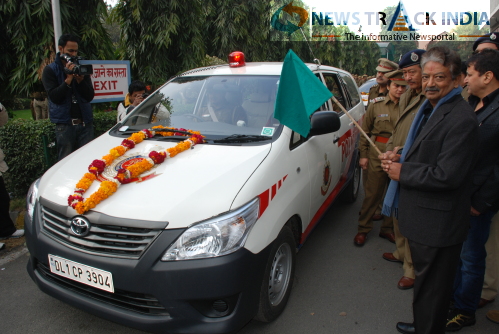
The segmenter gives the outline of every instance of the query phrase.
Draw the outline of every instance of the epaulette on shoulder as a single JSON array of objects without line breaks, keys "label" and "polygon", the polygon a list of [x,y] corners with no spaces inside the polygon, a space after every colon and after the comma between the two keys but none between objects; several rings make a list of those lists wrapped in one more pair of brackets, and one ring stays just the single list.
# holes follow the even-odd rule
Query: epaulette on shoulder
[{"label": "epaulette on shoulder", "polygon": [[372,85],[370,89],[374,89],[378,87],[379,85],[378,84],[374,84],[373,87]]},{"label": "epaulette on shoulder", "polygon": [[375,103],[380,102],[385,100],[385,97],[384,96],[380,96],[370,100],[369,102],[371,103]]}]

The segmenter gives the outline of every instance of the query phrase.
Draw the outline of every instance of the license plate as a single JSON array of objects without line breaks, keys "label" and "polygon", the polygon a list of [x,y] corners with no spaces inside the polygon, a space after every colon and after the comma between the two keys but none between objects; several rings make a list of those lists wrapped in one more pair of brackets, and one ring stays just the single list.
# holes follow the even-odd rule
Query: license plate
[{"label": "license plate", "polygon": [[93,287],[114,293],[114,287],[111,273],[103,270],[78,263],[73,261],[49,254],[48,257],[51,272],[58,275]]}]

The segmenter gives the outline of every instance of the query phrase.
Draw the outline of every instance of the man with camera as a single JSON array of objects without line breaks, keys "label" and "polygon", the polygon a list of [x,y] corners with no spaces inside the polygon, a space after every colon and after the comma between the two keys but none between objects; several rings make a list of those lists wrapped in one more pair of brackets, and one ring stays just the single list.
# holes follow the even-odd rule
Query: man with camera
[{"label": "man with camera", "polygon": [[78,63],[78,39],[75,35],[66,34],[59,37],[58,46],[59,51],[56,56],[54,62],[46,66],[43,72],[42,81],[49,98],[49,114],[51,122],[56,124],[56,140],[58,151],[58,160],[62,159],[77,149],[94,139],[94,133],[92,109],[90,103],[94,97],[94,91],[91,80],[89,75],[83,75],[83,73],[90,74],[85,66]]},{"label": "man with camera", "polygon": [[118,110],[117,118],[117,122],[121,122],[125,117],[127,115],[147,97],[149,93],[146,93],[146,85],[142,82],[138,80],[134,80],[129,86],[128,91],[129,91],[125,98],[125,100],[118,105],[117,112]]}]

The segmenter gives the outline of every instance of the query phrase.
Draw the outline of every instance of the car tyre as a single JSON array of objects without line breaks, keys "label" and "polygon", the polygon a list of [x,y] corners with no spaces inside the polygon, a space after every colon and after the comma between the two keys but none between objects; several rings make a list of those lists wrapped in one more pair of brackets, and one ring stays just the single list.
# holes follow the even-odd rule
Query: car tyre
[{"label": "car tyre", "polygon": [[340,198],[342,202],[351,204],[355,202],[358,196],[360,186],[361,178],[361,169],[358,162],[356,160],[353,174],[353,178],[351,179],[346,187],[342,193]]},{"label": "car tyre", "polygon": [[294,278],[296,251],[296,245],[293,233],[290,227],[284,226],[276,239],[273,243],[271,251],[268,259],[262,284],[260,291],[260,296],[259,309],[255,319],[262,322],[270,322],[277,318],[283,311],[289,298],[293,284]]}]

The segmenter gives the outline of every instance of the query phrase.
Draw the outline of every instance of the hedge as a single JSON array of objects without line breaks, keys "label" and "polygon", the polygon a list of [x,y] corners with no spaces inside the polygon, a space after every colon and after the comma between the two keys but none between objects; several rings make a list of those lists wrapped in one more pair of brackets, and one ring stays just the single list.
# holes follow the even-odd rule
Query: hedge
[{"label": "hedge", "polygon": [[[39,121],[19,119],[10,119],[8,123],[0,129],[0,146],[5,154],[5,160],[9,167],[9,170],[3,174],[8,192],[17,198],[25,196],[32,182],[38,178],[57,161],[57,153],[55,145],[55,125],[47,119]],[[107,131],[116,124],[116,120],[117,114],[115,110],[111,112],[98,112],[94,113],[95,138],[99,136]]]}]

